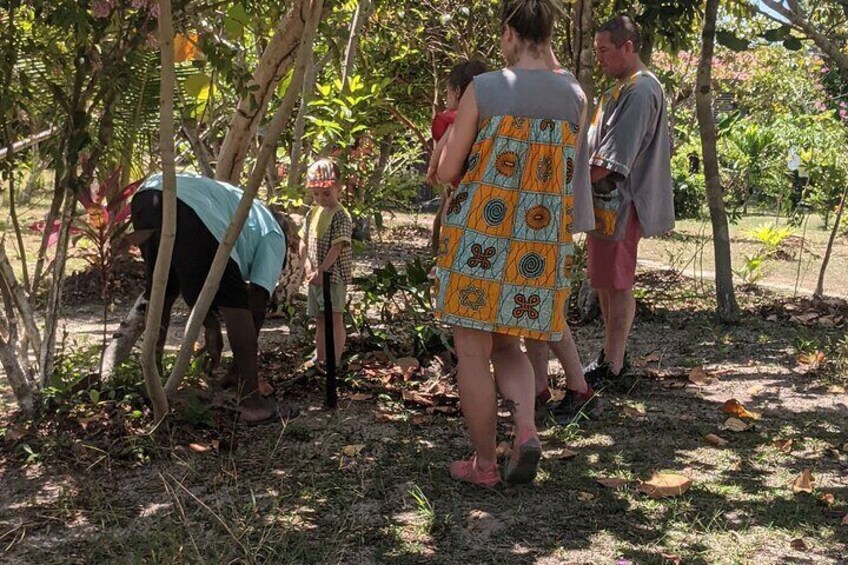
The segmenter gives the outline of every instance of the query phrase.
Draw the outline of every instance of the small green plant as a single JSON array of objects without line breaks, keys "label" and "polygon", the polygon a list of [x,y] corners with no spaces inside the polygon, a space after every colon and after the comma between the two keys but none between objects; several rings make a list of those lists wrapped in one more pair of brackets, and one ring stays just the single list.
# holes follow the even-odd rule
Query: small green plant
[{"label": "small green plant", "polygon": [[[383,267],[375,269],[371,275],[354,279],[354,283],[363,294],[363,299],[354,305],[354,323],[378,344],[384,344],[397,332],[391,330],[402,326],[406,335],[406,328],[411,326],[413,342],[412,346],[416,355],[428,353],[435,354],[450,348],[450,337],[444,329],[433,322],[431,289],[432,281],[428,275],[433,262],[416,257],[413,261],[407,262],[401,271],[391,261]],[[379,314],[379,322],[375,323],[368,317],[376,310]]]},{"label": "small green plant", "polygon": [[754,228],[747,231],[747,235],[753,238],[759,242],[761,246],[761,252],[765,258],[771,257],[777,255],[783,242],[793,234],[793,228],[790,226],[779,227],[767,224],[762,224]]},{"label": "small green plant", "polygon": [[415,502],[417,511],[423,520],[422,528],[426,534],[432,533],[436,525],[437,517],[433,505],[423,492],[418,485],[414,485],[408,492]]},{"label": "small green plant", "polygon": [[743,266],[733,271],[745,286],[749,286],[754,285],[764,278],[765,272],[763,263],[765,259],[764,255],[759,253],[752,255],[744,255]]}]

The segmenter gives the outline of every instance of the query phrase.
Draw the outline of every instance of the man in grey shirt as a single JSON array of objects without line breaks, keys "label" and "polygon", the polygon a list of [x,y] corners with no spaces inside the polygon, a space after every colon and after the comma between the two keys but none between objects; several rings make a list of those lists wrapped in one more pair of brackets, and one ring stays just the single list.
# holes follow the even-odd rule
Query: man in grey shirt
[{"label": "man in grey shirt", "polygon": [[605,329],[605,343],[599,357],[587,370],[586,377],[590,383],[614,385],[626,371],[626,344],[635,315],[635,300],[632,292],[639,239],[665,233],[674,226],[673,194],[670,170],[670,142],[664,95],[658,79],[646,69],[639,56],[641,40],[637,26],[627,16],[617,16],[601,26],[595,36],[595,49],[598,62],[607,77],[618,82],[601,97],[589,131],[590,160],[596,228],[588,237],[588,266],[590,283],[598,293]]}]

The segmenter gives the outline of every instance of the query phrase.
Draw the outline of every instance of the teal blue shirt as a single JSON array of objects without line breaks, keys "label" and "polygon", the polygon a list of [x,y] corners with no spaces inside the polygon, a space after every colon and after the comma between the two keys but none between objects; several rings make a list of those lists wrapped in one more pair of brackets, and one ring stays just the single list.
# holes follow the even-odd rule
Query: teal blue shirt
[{"label": "teal blue shirt", "polygon": [[[267,207],[255,200],[248,217],[232,251],[231,256],[237,263],[245,280],[266,289],[270,295],[274,292],[286,255],[286,239],[281,227]],[[194,174],[180,173],[177,177],[177,198],[191,208],[215,237],[221,241],[243,195],[242,190],[227,183]],[[161,173],[148,178],[139,190],[161,190],[162,180]]]}]

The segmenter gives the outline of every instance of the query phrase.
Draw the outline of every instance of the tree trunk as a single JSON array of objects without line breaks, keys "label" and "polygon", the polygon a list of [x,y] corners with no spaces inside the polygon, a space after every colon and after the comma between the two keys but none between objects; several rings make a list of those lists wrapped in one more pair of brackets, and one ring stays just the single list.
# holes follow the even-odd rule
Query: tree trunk
[{"label": "tree trunk", "polygon": [[[29,271],[26,252],[20,223],[17,210],[14,164],[14,153],[11,149],[11,144],[6,158],[9,168],[8,184],[9,204],[9,215],[11,220],[20,258],[20,262],[22,271],[22,283],[26,293],[30,293],[30,284]],[[9,135],[8,128],[5,128]]]},{"label": "tree trunk", "polygon": [[66,192],[60,188],[59,176],[54,177],[54,193],[50,208],[46,217],[45,229],[42,235],[37,256],[30,292],[30,297],[34,297],[38,293],[44,273],[49,241],[53,225],[61,210]]},{"label": "tree trunk", "polygon": [[295,122],[292,146],[290,156],[290,165],[287,177],[287,185],[289,189],[293,189],[299,185],[303,170],[304,154],[304,145],[303,138],[305,133],[306,117],[308,106],[313,97],[317,78],[317,70],[314,58],[310,56],[305,73],[302,87],[300,104]]},{"label": "tree trunk", "polygon": [[174,90],[175,86],[174,35],[171,7],[171,0],[159,0],[160,13],[158,23],[161,58],[160,107],[160,144],[162,171],[162,227],[146,320],[146,330],[143,342],[141,364],[148,395],[152,401],[155,424],[159,424],[168,414],[168,399],[162,385],[157,362],[157,348],[167,285],[176,233],[176,181],[174,147]]},{"label": "tree trunk", "polygon": [[342,86],[343,90],[347,89],[349,80],[354,71],[358,48],[359,38],[366,22],[367,22],[373,9],[373,4],[371,0],[359,0],[351,22],[349,37],[345,53],[345,59],[342,71]]},{"label": "tree trunk", "polygon": [[76,173],[69,173],[71,178],[68,179],[65,196],[64,209],[62,215],[56,253],[53,264],[53,276],[47,300],[47,306],[39,365],[41,386],[45,386],[52,374],[55,351],[55,340],[61,306],[62,283],[63,283],[70,239],[70,230],[76,208],[77,200],[71,187],[75,181],[73,177]]},{"label": "tree trunk", "polygon": [[723,200],[716,146],[717,134],[712,112],[711,77],[711,70],[714,47],[716,22],[719,0],[707,0],[702,35],[702,49],[697,73],[696,106],[702,146],[707,195],[712,224],[716,270],[715,282],[716,286],[717,310],[722,322],[733,323],[739,322],[739,311],[734,292],[730,241],[727,217]]},{"label": "tree trunk", "polygon": [[208,149],[205,144],[200,138],[194,125],[185,120],[182,125],[181,130],[184,136],[189,143],[198,161],[198,164],[202,174],[207,177],[214,178],[214,171],[211,165],[211,156]]},{"label": "tree trunk", "polygon": [[135,344],[144,332],[146,314],[149,303],[142,292],[136,300],[130,312],[122,322],[104,351],[101,363],[100,373],[103,380],[110,379],[119,365],[128,358]]},{"label": "tree trunk", "polygon": [[40,354],[41,350],[41,337],[35,321],[35,316],[33,312],[24,290],[18,283],[12,266],[5,252],[5,243],[0,239],[0,275],[7,290],[11,301],[23,321],[27,339],[32,346],[36,356]]},{"label": "tree trunk", "polygon": [[321,17],[324,0],[313,0],[304,25],[303,40],[297,54],[297,60],[291,84],[285,98],[276,112],[269,126],[252,173],[241,200],[228,228],[223,236],[204,286],[190,315],[183,342],[172,372],[166,384],[166,390],[170,395],[177,390],[191,359],[193,344],[197,339],[201,327],[217,290],[232,249],[247,218],[259,187],[263,181],[266,166],[274,151],[276,142],[290,119],[295,101],[300,89],[296,86],[302,83],[308,60],[312,53],[315,34]]},{"label": "tree trunk", "polygon": [[593,108],[594,100],[594,49],[593,45],[594,35],[593,0],[579,0],[575,3],[574,18],[574,26],[573,36],[575,44],[572,49],[575,60],[575,75],[582,87],[587,98],[590,117]]},{"label": "tree trunk", "polygon": [[[794,27],[808,36],[831,61],[838,67],[843,78],[848,79],[848,53],[842,50],[838,44],[827,35],[821,32],[813,26],[796,1],[790,0],[787,7],[782,1],[770,0],[762,0],[763,4],[769,8],[771,12],[766,11],[756,8],[759,12],[769,18],[782,24],[788,22]],[[782,19],[775,15],[780,15]]]},{"label": "tree trunk", "polygon": [[258,126],[265,115],[269,103],[280,81],[292,67],[298,48],[302,41],[306,23],[310,18],[310,2],[306,0],[295,0],[288,12],[278,25],[273,38],[264,52],[249,84],[252,89],[240,100],[219,153],[215,179],[239,185],[244,161],[250,148]]},{"label": "tree trunk", "polygon": [[848,197],[848,185],[843,191],[837,211],[835,220],[830,235],[820,271],[817,284],[814,295],[815,297],[819,297],[823,296],[824,290],[824,281],[826,272],[832,253],[834,243],[840,227],[846,201],[846,197]]},{"label": "tree trunk", "polygon": [[0,313],[0,365],[4,370],[19,406],[25,412],[31,412],[33,408],[34,388],[29,378],[29,372],[26,362],[27,356],[25,351],[19,353],[18,346],[18,336],[15,310],[11,294],[4,280],[0,278],[0,295],[2,299],[4,309]]}]

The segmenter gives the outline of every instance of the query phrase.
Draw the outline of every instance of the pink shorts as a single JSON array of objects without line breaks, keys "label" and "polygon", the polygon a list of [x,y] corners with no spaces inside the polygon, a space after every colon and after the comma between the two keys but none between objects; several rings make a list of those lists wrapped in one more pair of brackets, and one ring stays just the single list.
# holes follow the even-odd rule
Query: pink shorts
[{"label": "pink shorts", "polygon": [[591,287],[597,289],[627,290],[633,288],[636,268],[638,243],[641,237],[641,230],[635,208],[631,208],[627,230],[624,239],[620,241],[612,241],[595,238],[590,234],[588,238],[588,271]]}]

